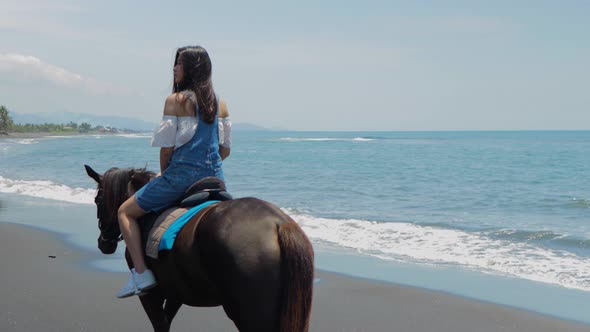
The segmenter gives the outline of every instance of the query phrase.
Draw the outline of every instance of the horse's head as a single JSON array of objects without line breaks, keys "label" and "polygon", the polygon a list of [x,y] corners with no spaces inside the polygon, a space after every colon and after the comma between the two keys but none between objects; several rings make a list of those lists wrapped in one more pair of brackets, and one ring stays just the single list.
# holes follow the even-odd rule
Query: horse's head
[{"label": "horse's head", "polygon": [[115,252],[118,243],[122,238],[120,233],[117,213],[119,208],[130,196],[153,178],[154,173],[145,169],[139,169],[127,168],[123,169],[115,168],[110,169],[101,176],[89,166],[85,165],[86,173],[98,183],[96,199],[98,225],[100,232],[98,240],[98,247],[103,254],[111,254]]}]

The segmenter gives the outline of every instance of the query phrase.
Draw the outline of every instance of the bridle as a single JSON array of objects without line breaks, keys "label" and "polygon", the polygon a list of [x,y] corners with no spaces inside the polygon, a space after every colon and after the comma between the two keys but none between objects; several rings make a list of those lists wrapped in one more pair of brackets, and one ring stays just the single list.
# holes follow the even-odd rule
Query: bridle
[{"label": "bridle", "polygon": [[95,202],[97,209],[98,227],[100,231],[99,241],[110,244],[115,244],[122,240],[123,238],[119,229],[118,220],[112,220],[108,223],[103,220],[107,213],[105,213],[105,205],[104,201],[103,190],[99,184],[99,186],[97,194],[95,198]]}]

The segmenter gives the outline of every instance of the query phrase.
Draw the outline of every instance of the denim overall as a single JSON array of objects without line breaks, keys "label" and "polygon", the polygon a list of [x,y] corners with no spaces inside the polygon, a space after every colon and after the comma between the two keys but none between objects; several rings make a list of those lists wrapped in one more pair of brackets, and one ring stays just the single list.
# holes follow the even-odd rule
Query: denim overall
[{"label": "denim overall", "polygon": [[218,118],[216,113],[213,123],[207,123],[201,118],[201,114],[197,105],[196,113],[199,118],[195,134],[189,141],[174,151],[170,159],[168,166],[161,176],[154,179],[135,193],[137,202],[142,209],[147,212],[159,212],[170,206],[179,199],[193,183],[207,176],[215,176],[223,180],[222,161],[219,152],[219,139]]}]

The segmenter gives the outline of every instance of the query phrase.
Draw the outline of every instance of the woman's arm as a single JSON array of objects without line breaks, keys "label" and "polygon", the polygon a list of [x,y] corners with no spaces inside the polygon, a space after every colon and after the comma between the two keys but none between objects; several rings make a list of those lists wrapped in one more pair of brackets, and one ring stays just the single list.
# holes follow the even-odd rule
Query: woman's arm
[{"label": "woman's arm", "polygon": [[219,142],[223,142],[219,145],[219,153],[222,159],[223,160],[227,158],[230,154],[231,150],[231,123],[229,120],[229,114],[227,105],[223,99],[220,99],[219,104],[219,122],[220,120],[223,136]]},{"label": "woman's arm", "polygon": [[172,94],[166,98],[163,114],[163,118],[173,119],[164,127],[161,127],[161,133],[157,140],[152,140],[152,145],[156,144],[161,147],[160,152],[160,165],[161,173],[163,173],[168,166],[170,159],[175,148],[176,126],[176,117],[184,115],[187,102],[185,102],[185,96],[178,94]]},{"label": "woman's arm", "polygon": [[161,172],[159,173],[163,173],[168,166],[169,161],[172,154],[174,150],[174,147],[162,147],[160,150],[160,166]]},{"label": "woman's arm", "polygon": [[230,154],[231,150],[230,148],[224,147],[220,145],[219,149],[219,153],[221,157],[222,160],[226,159]]}]

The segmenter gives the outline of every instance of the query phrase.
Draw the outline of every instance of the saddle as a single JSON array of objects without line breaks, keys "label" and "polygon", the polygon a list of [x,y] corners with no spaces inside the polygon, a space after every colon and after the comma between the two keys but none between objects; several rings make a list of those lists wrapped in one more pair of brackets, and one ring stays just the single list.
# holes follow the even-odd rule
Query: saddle
[{"label": "saddle", "polygon": [[192,207],[207,201],[210,200],[216,200],[223,201],[232,199],[232,197],[226,190],[225,183],[219,178],[211,176],[202,179],[196,182],[188,189],[178,205],[180,207]]},{"label": "saddle", "polygon": [[231,200],[232,196],[226,190],[224,182],[220,179],[216,177],[206,177],[196,182],[189,187],[181,199],[160,213],[151,212],[142,217],[139,223],[142,237],[142,244],[146,250],[146,256],[157,259],[160,248],[160,241],[168,228],[178,219],[186,213],[191,212],[193,216],[202,208],[211,205],[210,201],[222,201]]}]

